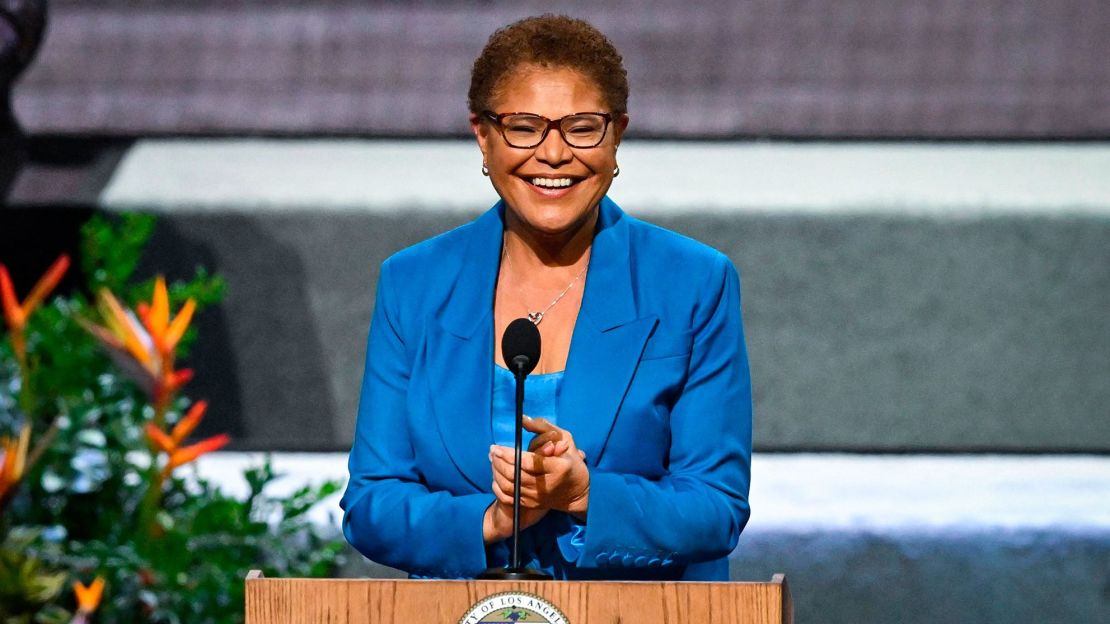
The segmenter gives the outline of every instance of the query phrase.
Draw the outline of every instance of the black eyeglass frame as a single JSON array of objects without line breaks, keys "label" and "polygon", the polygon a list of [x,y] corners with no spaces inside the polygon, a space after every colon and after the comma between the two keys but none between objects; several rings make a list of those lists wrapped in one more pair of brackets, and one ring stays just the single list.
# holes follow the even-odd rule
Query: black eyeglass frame
[{"label": "black eyeglass frame", "polygon": [[[497,113],[488,110],[481,112],[482,116],[496,124],[503,139],[509,146],[519,149],[532,149],[537,147],[545,141],[551,129],[556,129],[565,143],[569,146],[576,149],[591,149],[600,145],[607,135],[608,127],[613,120],[613,115],[610,113],[590,111],[572,113],[560,118],[552,120],[534,113],[522,112]],[[602,117],[605,122],[599,139],[595,144],[588,146],[577,146],[568,141],[561,124],[564,119],[579,115],[596,115]],[[547,124],[544,128],[539,139],[535,144],[527,146],[514,145],[505,135],[505,130],[502,119],[514,115],[526,115],[544,120]]]}]

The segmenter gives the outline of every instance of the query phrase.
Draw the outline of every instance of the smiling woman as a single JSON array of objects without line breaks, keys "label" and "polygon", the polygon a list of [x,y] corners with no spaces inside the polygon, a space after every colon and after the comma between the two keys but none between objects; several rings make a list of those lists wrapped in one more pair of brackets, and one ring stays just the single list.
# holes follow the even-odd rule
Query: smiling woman
[{"label": "smiling woman", "polygon": [[483,163],[498,194],[512,207],[510,231],[514,237],[530,237],[553,254],[579,251],[590,242],[584,239],[569,247],[567,243],[596,215],[595,210],[610,186],[617,171],[616,152],[629,118],[622,113],[611,123],[610,107],[597,86],[582,72],[577,69],[529,64],[518,67],[505,76],[489,106],[495,110],[471,114],[471,123],[483,155]]},{"label": "smiling woman", "polygon": [[[507,563],[514,491],[521,491],[523,563],[561,578],[726,580],[727,559],[750,515],[751,388],[740,310],[739,276],[727,258],[711,248],[628,216],[606,195],[619,171],[616,154],[627,125],[628,84],[621,57],[609,40],[585,21],[547,15],[522,20],[495,32],[474,64],[469,99],[470,121],[482,158],[482,169],[502,200],[476,221],[402,251],[385,261],[380,272],[347,489],[343,499],[345,536],[367,557],[422,577],[468,577]],[[519,482],[514,478],[512,376],[495,346],[513,319],[531,319],[542,336],[543,351],[528,384],[526,429],[535,435],[521,461]]]}]

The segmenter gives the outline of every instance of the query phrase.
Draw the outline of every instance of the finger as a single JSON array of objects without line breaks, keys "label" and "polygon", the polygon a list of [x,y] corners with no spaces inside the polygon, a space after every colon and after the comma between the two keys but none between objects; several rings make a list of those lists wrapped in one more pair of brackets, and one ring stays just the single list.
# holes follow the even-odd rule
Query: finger
[{"label": "finger", "polygon": [[496,480],[493,481],[492,488],[493,493],[500,504],[506,504],[511,506],[513,503],[513,498],[511,494],[507,494],[501,489]]},{"label": "finger", "polygon": [[523,419],[523,428],[528,431],[539,434],[560,430],[553,424],[543,418],[533,418],[526,416]]},{"label": "finger", "polygon": [[[497,445],[492,445],[490,448],[490,453],[491,457],[499,459],[511,465],[515,462],[515,450],[513,447],[509,447]],[[524,454],[526,454],[531,451],[524,451]]]},{"label": "finger", "polygon": [[583,461],[586,459],[586,453],[580,449],[577,451],[580,457]]},{"label": "finger", "polygon": [[552,442],[548,442],[541,448],[536,450],[535,453],[541,455],[545,457],[553,457],[558,454],[557,449],[556,443]]},{"label": "finger", "polygon": [[[515,474],[514,465],[494,455],[491,466],[495,474],[501,475],[511,484],[515,479]],[[534,486],[535,482],[535,476],[523,469],[523,461],[520,481],[523,488]]]},{"label": "finger", "polygon": [[556,430],[554,431],[549,431],[535,436],[529,445],[528,450],[533,452],[550,442],[556,442],[562,438],[562,434],[560,430]]},{"label": "finger", "polygon": [[495,470],[492,474],[492,478],[501,488],[504,492],[511,494],[515,486],[513,480],[509,477]]},{"label": "finger", "polygon": [[516,483],[513,466],[495,458],[495,465],[493,465],[493,473],[504,491],[511,495],[518,486],[521,492],[522,497],[531,497],[538,498],[538,494],[542,489],[538,482],[543,476],[532,475],[522,470],[519,487]]},{"label": "finger", "polygon": [[[512,482],[499,475],[495,475],[493,482],[493,490],[499,501],[511,505],[513,502],[514,490]],[[522,488],[520,493],[522,506],[529,508],[536,508],[540,506],[538,493],[534,489]]]},{"label": "finger", "polygon": [[[521,467],[522,475],[521,479],[522,483],[530,486],[534,485],[536,476],[543,475],[550,468],[545,466],[545,460],[549,462],[556,458],[552,457],[545,457],[544,455],[530,452],[524,452],[521,457]],[[524,477],[528,474],[528,478]]]},{"label": "finger", "polygon": [[500,491],[511,501],[514,490],[514,486],[511,480],[507,479],[501,475],[495,474],[493,477],[493,481]]},{"label": "finger", "polygon": [[[560,454],[568,448],[576,448],[576,446],[573,435],[570,431],[560,428],[541,418],[537,418],[532,421],[542,421],[545,425],[551,427],[543,435],[547,433],[552,433],[551,440],[557,443],[561,440],[567,444],[566,448],[560,450],[555,454]],[[529,450],[534,450],[530,448]]]},{"label": "finger", "polygon": [[[530,485],[535,482],[524,475],[534,475],[544,473],[543,456],[530,452],[523,452],[521,462],[522,476],[521,480],[523,485]],[[514,463],[513,462],[515,453],[511,448],[496,446],[491,447],[492,463],[502,471],[507,464],[507,474],[512,475]]]},{"label": "finger", "polygon": [[500,474],[511,480],[515,477],[514,472],[513,465],[497,456],[495,455],[491,457],[491,468],[495,474]]},{"label": "finger", "polygon": [[552,457],[562,455],[571,447],[570,442],[566,440],[560,440],[556,441],[550,441],[544,444],[541,448],[531,449],[534,452],[545,457]]}]

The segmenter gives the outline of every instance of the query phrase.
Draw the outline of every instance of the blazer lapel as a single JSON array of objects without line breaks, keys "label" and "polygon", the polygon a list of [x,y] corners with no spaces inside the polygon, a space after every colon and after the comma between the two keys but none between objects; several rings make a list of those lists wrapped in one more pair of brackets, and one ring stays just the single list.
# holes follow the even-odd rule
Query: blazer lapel
[{"label": "blazer lapel", "polygon": [[619,208],[607,196],[602,202],[580,313],[574,331],[558,406],[558,424],[573,434],[578,447],[586,453],[588,463],[596,465],[632,379],[647,340],[657,322],[655,317],[638,318],[633,295],[630,245],[627,225]]},{"label": "blazer lapel", "polygon": [[461,257],[448,259],[458,264],[459,272],[452,291],[435,321],[430,324],[427,346],[427,364],[429,391],[438,428],[449,457],[469,482],[481,492],[489,491],[492,478],[487,452],[493,440],[491,420],[493,345],[492,306],[501,253],[503,225],[501,202],[476,220],[465,252]]},{"label": "blazer lapel", "polygon": [[[503,232],[503,206],[500,202],[476,221],[463,257],[452,259],[460,268],[452,291],[429,331],[427,350],[429,390],[438,428],[449,457],[466,479],[480,491],[488,491],[491,475],[486,450],[493,441],[491,419],[493,347],[492,305],[500,261]],[[627,224],[619,207],[606,197],[602,202],[581,309],[574,331],[558,406],[558,425],[571,431],[592,466],[598,461],[634,374],[645,345],[658,320],[654,317],[638,318],[633,295],[631,260]]]}]

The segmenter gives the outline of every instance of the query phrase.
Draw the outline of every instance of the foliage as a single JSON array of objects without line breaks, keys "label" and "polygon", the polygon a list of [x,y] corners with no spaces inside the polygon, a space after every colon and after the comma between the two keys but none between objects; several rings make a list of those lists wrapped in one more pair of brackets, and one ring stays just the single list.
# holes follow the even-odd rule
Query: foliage
[{"label": "foliage", "polygon": [[67,573],[47,569],[44,563],[34,554],[34,545],[39,536],[37,531],[26,529],[14,529],[8,533],[0,547],[0,622],[7,624],[38,622],[43,623],[69,621],[69,614],[65,610],[51,604],[60,594],[67,579]]},{"label": "foliage", "polygon": [[[165,338],[174,332],[165,309],[181,310],[177,330],[186,325],[194,307],[198,312],[222,300],[224,282],[199,268],[190,280],[167,285],[160,279],[135,280],[135,272],[155,224],[150,216],[128,215],[112,220],[96,216],[83,228],[81,265],[89,291],[57,296],[27,311],[25,327],[9,319],[7,340],[0,339],[0,436],[11,440],[29,423],[33,440],[25,471],[0,506],[0,622],[67,622],[76,604],[65,583],[102,577],[108,582],[94,618],[96,622],[242,622],[243,580],[248,568],[260,568],[269,576],[325,576],[335,571],[343,542],[308,520],[307,511],[340,488],[335,481],[307,487],[285,498],[268,495],[267,488],[277,479],[269,460],[243,473],[250,492],[243,498],[226,494],[182,464],[227,441],[220,435],[188,448],[183,440],[203,414],[203,406],[179,394],[180,386],[171,384],[160,399],[149,383],[186,372],[175,368],[174,359],[184,357],[196,333],[191,327],[178,340]],[[135,350],[112,348],[120,320],[145,340],[154,364],[139,366]],[[150,427],[174,437],[173,448],[159,449]],[[115,295],[125,314],[109,319],[105,297]],[[6,315],[19,316],[20,309],[8,294]],[[18,336],[26,341],[25,356],[13,347]],[[169,452],[193,448],[193,454],[179,458]],[[74,622],[89,614],[77,608]]]}]

